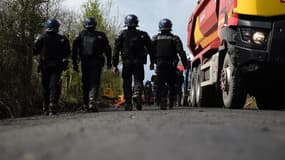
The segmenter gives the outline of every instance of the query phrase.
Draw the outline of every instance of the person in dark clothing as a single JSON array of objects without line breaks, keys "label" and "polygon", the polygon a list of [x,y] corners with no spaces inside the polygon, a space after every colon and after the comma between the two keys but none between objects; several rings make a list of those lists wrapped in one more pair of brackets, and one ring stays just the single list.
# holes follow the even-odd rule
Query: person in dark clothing
[{"label": "person in dark clothing", "polygon": [[191,58],[188,58],[187,61],[187,66],[185,70],[185,74],[184,85],[184,93],[183,102],[183,106],[189,106],[188,98],[190,93],[189,93],[191,88],[190,87],[190,81],[189,83],[190,78],[191,70],[190,72],[191,68]]},{"label": "person in dark clothing", "polygon": [[97,100],[98,94],[99,96],[100,81],[102,69],[105,63],[105,56],[107,60],[107,69],[111,69],[111,48],[108,40],[104,32],[97,31],[96,28],[97,23],[94,17],[87,17],[84,21],[84,27],[85,29],[78,34],[73,42],[72,54],[73,66],[74,70],[78,72],[79,71],[78,66],[80,60],[81,62],[82,77],[83,89],[83,97],[84,109],[87,111],[93,111],[98,112]]},{"label": "person in dark clothing", "polygon": [[[125,25],[127,29],[121,31],[118,37],[116,38],[114,51],[113,62],[114,72],[119,72],[117,67],[119,60],[120,53],[123,63],[122,75],[123,81],[123,86],[125,101],[126,101],[125,106],[125,110],[130,111],[132,110],[132,99],[134,100],[137,110],[142,110],[141,97],[143,89],[144,71],[144,64],[146,64],[147,58],[147,54],[149,54],[151,63],[150,64],[151,71],[154,67],[155,60],[153,54],[153,50],[150,37],[146,32],[137,29],[138,23],[138,19],[136,15],[131,14],[125,17]],[[134,91],[132,91],[132,87],[133,77],[134,79]]]},{"label": "person in dark clothing", "polygon": [[158,88],[157,79],[157,75],[152,75],[151,80],[153,84],[152,87],[154,99],[154,103],[157,105],[159,105],[158,96]]},{"label": "person in dark clothing", "polygon": [[172,22],[168,19],[164,18],[159,23],[159,27],[160,33],[159,33],[153,37],[152,41],[154,48],[155,58],[156,56],[157,70],[158,91],[159,104],[160,108],[164,110],[167,109],[167,97],[169,96],[168,100],[169,102],[169,108],[172,109],[174,104],[175,89],[176,73],[176,67],[179,61],[179,56],[182,63],[185,68],[187,61],[185,51],[183,50],[183,46],[181,41],[179,37],[171,33],[172,27]]},{"label": "person in dark clothing", "polygon": [[60,26],[59,22],[55,19],[49,19],[45,25],[45,32],[36,39],[33,52],[34,52],[34,55],[40,55],[39,71],[41,72],[41,77],[43,89],[43,110],[44,114],[51,115],[56,113],[58,109],[58,104],[60,96],[61,86],[61,82],[60,78],[63,70],[66,70],[68,66],[68,60],[70,53],[70,49],[69,40],[65,36],[58,34],[58,31]]},{"label": "person in dark clothing", "polygon": [[153,96],[152,85],[151,81],[148,80],[148,82],[147,80],[144,86],[144,94],[145,104],[147,105],[151,105],[152,101],[151,103],[151,97]]},{"label": "person in dark clothing", "polygon": [[184,67],[179,65],[178,67],[177,65],[176,78],[177,78],[176,81],[175,85],[176,91],[176,93],[175,100],[178,106],[181,106],[182,96],[182,86],[184,82],[184,74],[183,76]]}]

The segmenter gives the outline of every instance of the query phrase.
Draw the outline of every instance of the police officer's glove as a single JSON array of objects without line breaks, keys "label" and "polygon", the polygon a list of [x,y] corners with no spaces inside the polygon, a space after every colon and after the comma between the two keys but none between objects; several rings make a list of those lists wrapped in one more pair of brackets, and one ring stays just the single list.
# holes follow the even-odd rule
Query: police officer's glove
[{"label": "police officer's glove", "polygon": [[78,64],[73,64],[73,69],[74,71],[79,72],[79,68]]},{"label": "police officer's glove", "polygon": [[68,59],[64,59],[62,60],[63,64],[63,70],[67,70],[68,68]]},{"label": "police officer's glove", "polygon": [[150,66],[150,70],[154,70],[154,64],[150,64],[149,68]]}]

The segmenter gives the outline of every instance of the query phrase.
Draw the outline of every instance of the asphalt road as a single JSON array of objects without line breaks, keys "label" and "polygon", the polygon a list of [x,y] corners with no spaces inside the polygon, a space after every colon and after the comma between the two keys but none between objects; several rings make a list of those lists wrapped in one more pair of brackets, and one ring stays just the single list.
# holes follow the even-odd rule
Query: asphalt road
[{"label": "asphalt road", "polygon": [[189,108],[177,108],[173,110],[161,111],[153,107],[138,111],[127,112],[114,110],[97,113],[78,113],[62,114],[50,117],[41,116],[26,118],[4,120],[0,121],[0,160],[70,160],[178,160],[182,159],[189,160],[201,160],[205,159],[214,160],[285,160],[285,111],[279,111],[237,110],[221,109]]}]

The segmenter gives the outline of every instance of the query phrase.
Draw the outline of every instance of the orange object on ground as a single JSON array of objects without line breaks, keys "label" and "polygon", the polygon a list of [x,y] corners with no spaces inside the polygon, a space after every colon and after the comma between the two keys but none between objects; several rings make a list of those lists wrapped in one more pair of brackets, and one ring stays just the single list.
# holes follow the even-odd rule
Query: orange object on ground
[{"label": "orange object on ground", "polygon": [[118,99],[115,103],[114,105],[116,108],[120,108],[125,102],[124,96],[122,95],[120,95]]}]

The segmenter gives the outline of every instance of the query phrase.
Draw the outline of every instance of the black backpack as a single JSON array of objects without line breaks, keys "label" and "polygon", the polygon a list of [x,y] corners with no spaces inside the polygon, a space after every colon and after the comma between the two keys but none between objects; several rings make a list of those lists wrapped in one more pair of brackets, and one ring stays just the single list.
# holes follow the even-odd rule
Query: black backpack
[{"label": "black backpack", "polygon": [[104,46],[103,42],[104,38],[103,36],[94,31],[95,32],[91,32],[85,31],[83,32],[82,32],[80,36],[81,36],[81,53],[80,51],[81,56],[86,57],[90,57],[97,56],[102,53],[102,49]]},{"label": "black backpack", "polygon": [[66,53],[65,48],[66,43],[68,43],[64,37],[58,34],[54,34],[50,35],[46,34],[42,36],[43,42],[41,52],[41,60],[47,61],[54,60],[60,60],[64,57],[64,53]]},{"label": "black backpack", "polygon": [[137,30],[133,30],[135,31],[126,31],[124,34],[124,43],[123,41],[124,48],[123,53],[124,51],[124,58],[129,59],[144,59],[145,55],[145,51],[146,53],[144,46],[145,48],[145,36],[142,31]]}]

